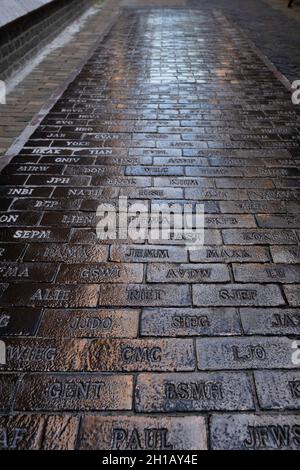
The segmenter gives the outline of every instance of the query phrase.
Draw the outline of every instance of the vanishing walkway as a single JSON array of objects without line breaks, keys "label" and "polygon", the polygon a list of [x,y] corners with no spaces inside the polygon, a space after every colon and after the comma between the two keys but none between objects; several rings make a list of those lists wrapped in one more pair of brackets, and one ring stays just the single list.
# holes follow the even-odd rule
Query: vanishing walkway
[{"label": "vanishing walkway", "polygon": [[[19,154],[13,157],[1,174],[0,257],[1,296],[0,329],[7,348],[7,363],[0,376],[1,401],[0,448],[85,449],[222,449],[261,448],[295,449],[300,447],[300,372],[294,341],[300,335],[299,202],[299,108],[291,103],[291,95],[257,55],[245,37],[221,13],[176,9],[125,10],[75,79],[41,123]],[[103,202],[117,205],[121,194],[132,201],[146,201],[205,203],[205,246],[187,252],[182,239],[159,245],[150,239],[146,245],[126,240],[102,243],[96,236],[96,208]]]}]

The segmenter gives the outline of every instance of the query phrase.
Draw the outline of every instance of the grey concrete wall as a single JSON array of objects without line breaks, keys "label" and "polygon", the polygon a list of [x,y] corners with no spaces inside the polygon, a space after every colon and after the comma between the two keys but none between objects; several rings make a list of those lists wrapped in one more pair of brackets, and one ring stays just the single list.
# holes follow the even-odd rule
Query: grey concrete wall
[{"label": "grey concrete wall", "polygon": [[52,2],[54,0],[0,0],[0,27],[1,27],[35,10],[40,7]]}]

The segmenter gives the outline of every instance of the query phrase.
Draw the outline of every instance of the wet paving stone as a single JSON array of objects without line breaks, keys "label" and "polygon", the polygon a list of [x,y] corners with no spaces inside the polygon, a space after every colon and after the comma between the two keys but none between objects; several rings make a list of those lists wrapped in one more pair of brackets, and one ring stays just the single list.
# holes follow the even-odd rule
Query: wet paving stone
[{"label": "wet paving stone", "polygon": [[275,337],[245,337],[214,339],[215,338],[202,338],[197,340],[197,348],[198,368],[201,370],[215,370],[219,369],[221,364],[222,369],[279,369],[284,368],[291,369],[297,366],[292,361],[292,340],[285,337]]},{"label": "wet paving stone", "polygon": [[225,282],[230,281],[230,276],[226,265],[216,264],[204,265],[206,264],[167,264],[169,263],[161,264],[152,263],[148,266],[146,278],[148,282],[159,282],[163,283],[167,282],[184,283],[188,283]]},{"label": "wet paving stone", "polygon": [[85,212],[45,212],[43,216],[41,221],[41,225],[49,226],[70,227],[95,227],[97,222],[96,216],[95,212],[91,213]]},{"label": "wet paving stone", "polygon": [[264,228],[300,228],[300,216],[294,214],[292,215],[257,215],[256,217],[258,224],[259,227]]},{"label": "wet paving stone", "polygon": [[[197,167],[196,168],[192,167],[187,167],[185,171],[187,176],[197,176],[218,177],[227,176],[242,177],[244,174],[243,170],[242,170],[238,168],[231,168],[219,166],[214,168],[212,167],[201,167],[199,163],[197,163],[197,159],[195,159],[195,165],[197,165]],[[193,159],[192,162],[194,162]]]},{"label": "wet paving stone", "polygon": [[24,252],[25,248],[26,245],[18,244],[0,244],[0,258],[1,262],[6,261],[16,261],[20,258],[22,253]]},{"label": "wet paving stone", "polygon": [[299,211],[299,203],[291,201],[271,201],[267,202],[263,201],[243,201],[237,202],[223,201],[219,202],[220,209],[222,213],[247,213],[260,214],[267,213],[268,215],[271,213],[284,213],[289,212],[293,213]]},{"label": "wet paving stone", "polygon": [[97,245],[93,246],[88,245],[56,244],[45,244],[41,245],[33,243],[28,245],[27,249],[23,257],[25,261],[30,261],[35,262],[40,261],[47,262],[59,262],[68,264],[79,263],[91,263],[107,261],[109,247]]},{"label": "wet paving stone", "polygon": [[3,211],[7,211],[11,206],[13,202],[13,201],[12,197],[11,199],[7,198],[7,199],[2,198],[0,201],[0,210]]},{"label": "wet paving stone", "polygon": [[49,197],[53,191],[54,187],[44,187],[12,186],[4,186],[0,187],[0,193],[1,197],[6,197],[4,196],[11,197],[35,197],[40,198]]},{"label": "wet paving stone", "polygon": [[85,165],[81,167],[77,165],[68,165],[64,171],[63,175],[74,176],[78,175],[97,176],[106,176],[110,175],[123,176],[125,171],[125,167],[117,166],[109,167],[111,166],[103,166],[95,165],[91,166]]},{"label": "wet paving stone", "polygon": [[275,263],[281,263],[296,264],[300,263],[300,247],[298,246],[272,246],[271,248],[270,246],[271,255],[274,262]]},{"label": "wet paving stone", "polygon": [[275,306],[284,305],[285,303],[279,286],[275,284],[241,284],[223,284],[225,285],[211,284],[206,286],[199,284],[193,285],[193,301],[195,305],[200,306]]},{"label": "wet paving stone", "polygon": [[290,285],[284,286],[284,292],[288,301],[289,305],[293,307],[300,307],[300,285],[298,284],[294,284],[296,285]]},{"label": "wet paving stone", "polygon": [[73,156],[67,157],[69,156],[63,157],[64,156],[59,157],[51,156],[46,156],[44,157],[38,157],[39,159],[39,163],[43,164],[48,164],[53,165],[57,163],[58,164],[69,165],[65,168],[67,169],[70,165],[80,165],[78,166],[87,165],[91,165],[97,162],[97,164],[102,165],[102,161],[104,165],[106,160],[108,159],[100,160],[95,158],[97,157],[81,157]]},{"label": "wet paving stone", "polygon": [[229,228],[233,227],[240,228],[256,228],[256,223],[253,215],[225,215],[221,214],[219,215],[213,215],[205,216],[204,221],[205,227],[210,228]]},{"label": "wet paving stone", "polygon": [[90,345],[87,365],[88,371],[172,371],[176,370],[181,371],[190,371],[195,369],[195,362],[192,339],[137,339],[135,340],[94,340]]},{"label": "wet paving stone", "polygon": [[190,291],[187,285],[181,285],[167,284],[154,284],[150,285],[144,284],[137,284],[119,285],[112,285],[100,286],[100,292],[98,305],[102,306],[167,306],[172,305],[177,306],[185,306],[190,305],[191,301]]},{"label": "wet paving stone", "polygon": [[256,371],[254,374],[259,403],[261,408],[265,410],[299,410],[300,406],[300,372],[295,370],[296,371]]},{"label": "wet paving stone", "polygon": [[252,178],[218,178],[220,179],[216,179],[216,187],[219,188],[273,188],[274,186],[273,182],[269,179],[257,178],[250,179]]},{"label": "wet paving stone", "polygon": [[[230,19],[232,1],[209,0],[211,4],[223,3],[221,9],[190,0],[179,8],[149,7],[124,9],[73,80],[35,130],[19,154],[15,153],[0,177],[0,336],[7,348],[7,364],[0,367],[0,449],[70,449],[169,450],[219,448],[299,448],[299,434],[299,405],[298,350],[295,346],[300,335],[299,224],[300,194],[299,109],[291,103],[290,95],[257,54],[249,41]],[[106,203],[109,214],[125,215],[119,208],[119,197],[128,198],[128,205],[176,205],[182,213],[188,203],[194,212],[198,203],[204,206],[204,237],[195,233],[193,249],[186,249],[191,240],[188,233],[164,237],[151,234],[140,241],[130,234],[101,241],[97,235],[98,205]],[[143,223],[147,228],[151,221],[145,217]],[[239,24],[244,10],[240,8]]]},{"label": "wet paving stone", "polygon": [[20,241],[24,243],[31,241],[35,241],[39,243],[52,242],[67,242],[70,235],[70,230],[65,228],[54,229],[51,227],[20,227],[16,228],[5,228],[0,231],[0,242],[16,242]]},{"label": "wet paving stone", "polygon": [[7,284],[1,283],[0,286],[0,298],[1,298],[3,294],[7,289],[9,286],[9,284]]},{"label": "wet paving stone", "polygon": [[260,262],[265,262],[269,261],[269,257],[267,249],[265,247],[257,246],[235,246],[226,245],[222,246],[204,246],[195,250],[191,250],[189,255],[192,262],[215,263],[227,263],[236,262],[240,263],[255,262],[262,261]]},{"label": "wet paving stone", "polygon": [[31,210],[38,211],[59,210],[63,211],[76,210],[80,209],[81,201],[79,200],[68,201],[64,200],[57,200],[47,199],[43,200],[37,199],[21,198],[14,201],[9,209],[26,211]]},{"label": "wet paving stone", "polygon": [[234,264],[233,269],[234,279],[238,282],[267,282],[290,283],[300,282],[300,265],[294,265],[290,266],[285,264],[253,264],[249,265],[245,264],[240,265]]},{"label": "wet paving stone", "polygon": [[0,370],[11,371],[71,371],[82,370],[84,366],[84,359],[88,342],[84,340],[76,340],[29,338],[10,338],[5,340],[6,348],[6,365],[0,365]]},{"label": "wet paving stone", "polygon": [[159,199],[163,198],[168,199],[182,199],[183,195],[183,189],[176,187],[167,187],[133,188],[135,187],[128,188],[124,187],[120,187],[119,194],[121,196],[125,196],[132,199],[142,198]]},{"label": "wet paving stone", "polygon": [[62,199],[66,198],[85,199],[98,199],[104,197],[117,197],[118,193],[118,189],[114,188],[110,188],[94,187],[89,186],[85,187],[72,187],[68,188],[64,187],[55,187],[53,194],[53,198]]},{"label": "wet paving stone", "polygon": [[23,165],[14,164],[10,164],[5,167],[5,168],[2,173],[3,174],[7,175],[16,174],[42,174],[40,175],[48,174],[61,175],[64,169],[64,166],[60,165]]},{"label": "wet paving stone", "polygon": [[39,222],[42,216],[38,213],[18,212],[12,212],[6,213],[0,212],[0,227],[9,227],[17,225],[24,225],[33,226],[38,225]]},{"label": "wet paving stone", "polygon": [[10,284],[1,299],[2,305],[7,306],[21,306],[44,307],[56,308],[83,307],[93,307],[97,306],[98,292],[98,286],[96,285],[83,286],[54,284],[42,284],[16,283],[14,284]]},{"label": "wet paving stone", "polygon": [[[101,198],[101,204],[105,204],[107,211],[111,213],[115,211],[117,214],[125,212],[125,208],[122,205],[119,199],[115,198],[114,199],[108,198]],[[99,206],[99,200],[91,199],[85,199],[87,200],[81,201],[81,206],[79,210],[89,212],[95,211],[96,212]],[[134,199],[130,201],[130,205],[141,204],[147,208],[151,207],[149,200],[141,199]],[[99,218],[100,221],[100,215]]]},{"label": "wet paving stone", "polygon": [[65,416],[27,415],[18,415],[16,416],[1,416],[0,419],[1,440],[0,445],[0,450],[74,450],[78,432],[79,422],[78,417],[66,415]]},{"label": "wet paving stone", "polygon": [[161,308],[157,309],[151,308],[146,308],[142,310],[141,323],[141,336],[168,336],[172,337],[189,336],[206,336],[239,335],[241,330],[238,314],[234,308],[204,308],[200,309],[194,308]]},{"label": "wet paving stone", "polygon": [[198,167],[202,165],[204,166],[208,166],[208,159],[199,157],[192,158],[181,156],[173,156],[175,157],[169,156],[157,156],[153,155],[153,163],[156,165],[173,165],[188,166],[192,165],[197,167],[195,168],[186,168],[185,171],[186,176],[202,176],[206,175],[205,170],[214,172],[212,168],[208,168],[203,169],[203,175],[201,172],[201,168]]},{"label": "wet paving stone", "polygon": [[268,245],[277,244],[296,244],[297,242],[296,236],[292,230],[284,229],[283,230],[277,229],[271,229],[241,230],[230,229],[226,230],[222,230],[222,234],[225,244],[249,245],[262,244],[270,244]]},{"label": "wet paving stone", "polygon": [[134,338],[138,336],[139,316],[139,310],[130,309],[110,310],[109,309],[103,310],[96,309],[84,310],[71,310],[65,309],[61,310],[45,309],[38,331],[38,336],[44,337],[65,338],[97,338]]},{"label": "wet paving stone", "polygon": [[28,185],[37,186],[82,186],[84,187],[89,185],[91,178],[90,176],[62,176],[56,175],[52,176],[50,175],[46,176],[42,175],[33,175],[28,177],[27,183]]},{"label": "wet paving stone", "polygon": [[285,335],[289,334],[294,335],[299,335],[300,331],[300,310],[296,308],[295,309],[277,308],[241,308],[240,313],[243,329],[246,335],[256,334],[259,335],[263,334],[270,335]]},{"label": "wet paving stone", "polygon": [[178,247],[166,245],[156,246],[146,245],[148,246],[124,245],[112,245],[111,248],[110,258],[114,261],[119,262],[128,262],[130,261],[135,263],[156,262],[154,263],[163,262],[186,262],[188,254],[186,249],[182,247]]},{"label": "wet paving stone", "polygon": [[1,412],[5,412],[9,411],[15,392],[18,380],[18,376],[14,374],[0,374],[0,387],[1,397],[0,410]]},{"label": "wet paving stone", "polygon": [[[179,166],[173,166],[175,167],[169,166],[136,166],[132,167],[127,167],[125,173],[128,176],[134,175],[135,176],[145,176],[143,175],[150,176],[170,175],[175,176],[181,176],[185,173],[184,172],[183,168]],[[166,186],[163,184],[161,184],[161,186]]]},{"label": "wet paving stone", "polygon": [[222,245],[222,239],[220,230],[210,229],[204,229],[204,241],[203,238],[202,233],[195,233],[191,235],[183,233],[175,234],[174,233],[169,236],[169,233],[168,229],[165,233],[161,230],[161,235],[159,239],[155,238],[151,238],[151,232],[149,239],[150,243],[156,244],[160,244],[168,242],[169,245],[180,245],[185,247],[189,244],[197,244],[197,246],[208,245]]},{"label": "wet paving stone", "polygon": [[140,176],[136,177],[126,176],[115,176],[117,177],[109,176],[93,176],[91,182],[91,186],[101,186],[108,187],[112,186],[113,187],[118,186],[116,187],[144,188],[152,186],[151,181],[151,177],[146,177]]},{"label": "wet paving stone", "polygon": [[94,416],[85,416],[83,419],[80,432],[80,450],[159,450],[163,451],[172,450],[203,450],[207,449],[207,435],[205,417],[153,417],[123,416],[106,417]]},{"label": "wet paving stone", "polygon": [[248,200],[248,195],[245,189],[236,190],[232,189],[225,190],[221,189],[209,189],[195,188],[191,189],[187,188],[189,189],[185,189],[185,196],[187,199],[208,200],[227,201],[231,201],[238,200],[236,201],[244,200]]},{"label": "wet paving stone", "polygon": [[299,449],[299,419],[298,415],[275,416],[246,414],[225,414],[212,417],[210,426],[211,446],[213,450],[295,450]]},{"label": "wet paving stone", "polygon": [[[213,187],[213,182],[208,179],[204,178],[200,178],[178,177],[169,178],[163,177],[156,177],[154,180],[154,186],[157,187],[178,187],[182,188],[191,187],[196,187],[207,188]],[[188,193],[186,197],[189,197]]]},{"label": "wet paving stone", "polygon": [[114,239],[100,240],[97,234],[96,228],[90,228],[83,227],[71,229],[70,234],[69,242],[72,244],[89,244],[93,246],[98,245],[115,245],[113,244],[119,245],[124,243],[129,244],[135,243],[142,244],[144,240],[137,240],[129,236],[126,238],[121,240],[113,238]]},{"label": "wet paving stone", "polygon": [[[199,202],[191,200],[178,199],[170,200],[161,200],[155,201],[151,204],[151,207],[164,207],[167,202],[171,208],[174,204],[176,209],[179,213],[179,206],[181,209],[183,211],[185,204],[189,204],[195,213],[196,208]],[[203,204],[204,214],[219,214],[220,210],[219,207],[218,202],[214,201],[202,201],[201,204]],[[207,223],[208,224],[212,224],[212,228],[214,228],[214,225],[218,226],[217,219],[216,221],[217,216],[208,215],[206,218],[204,215],[205,227]],[[219,220],[222,221],[222,214]],[[233,220],[230,217],[228,218]]]},{"label": "wet paving stone", "polygon": [[0,337],[13,336],[33,336],[37,329],[41,315],[42,311],[41,309],[23,308],[0,308]]},{"label": "wet paving stone", "polygon": [[27,374],[23,379],[19,387],[14,406],[15,410],[20,411],[25,411],[29,409],[33,411],[62,411],[95,410],[99,411],[106,410],[130,410],[132,406],[132,401],[133,381],[132,377],[123,375],[101,375],[97,374],[81,375],[66,374],[64,375],[57,374],[53,375]]},{"label": "wet paving stone", "polygon": [[58,265],[52,264],[47,264],[47,265],[35,263],[0,263],[0,280],[5,282],[10,281],[18,281],[41,282],[49,282],[53,281],[58,270]]},{"label": "wet paving stone", "polygon": [[214,410],[254,410],[254,403],[252,395],[251,384],[249,377],[244,372],[209,372],[207,373],[191,373],[161,374],[157,375],[149,374],[142,374],[138,376],[137,384],[135,394],[135,403],[136,411],[141,412],[180,412]]},{"label": "wet paving stone", "polygon": [[[141,264],[109,263],[98,263],[100,264],[79,265],[75,264],[69,265],[61,265],[57,278],[57,282],[68,283],[72,284],[77,282],[83,284],[112,283],[141,283],[143,280],[143,267]],[[0,265],[0,280],[1,278],[1,263]]]},{"label": "wet paving stone", "polygon": [[25,184],[28,178],[28,175],[11,175],[5,176],[1,175],[0,178],[0,185],[3,186],[16,186]]},{"label": "wet paving stone", "polygon": [[299,191],[295,190],[279,190],[281,189],[273,190],[258,190],[260,189],[253,191],[248,191],[249,196],[250,200],[255,201],[280,201],[285,200],[289,201],[290,200],[299,201],[300,197],[300,195]]}]

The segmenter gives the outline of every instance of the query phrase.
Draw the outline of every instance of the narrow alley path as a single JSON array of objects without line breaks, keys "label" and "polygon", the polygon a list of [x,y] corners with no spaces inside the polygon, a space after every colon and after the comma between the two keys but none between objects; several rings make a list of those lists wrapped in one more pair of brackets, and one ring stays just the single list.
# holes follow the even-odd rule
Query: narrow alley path
[{"label": "narrow alley path", "polygon": [[[7,364],[0,367],[0,425],[5,439],[0,437],[0,447],[35,449],[248,449],[253,448],[300,449],[300,371],[294,342],[300,336],[299,161],[299,106],[293,105],[290,94],[258,57],[248,42],[222,14],[187,8],[139,9],[125,9],[90,59],[22,149],[1,172],[0,257],[0,330],[7,349]],[[120,195],[132,202],[205,204],[205,241],[197,250],[187,250],[184,238],[162,243],[151,238],[142,244],[129,239],[101,241],[96,235],[97,207],[104,203],[118,207]]]}]

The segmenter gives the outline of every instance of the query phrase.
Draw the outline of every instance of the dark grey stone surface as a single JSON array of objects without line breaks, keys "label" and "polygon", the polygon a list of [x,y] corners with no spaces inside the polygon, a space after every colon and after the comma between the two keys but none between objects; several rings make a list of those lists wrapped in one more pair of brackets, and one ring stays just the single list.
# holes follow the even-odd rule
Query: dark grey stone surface
[{"label": "dark grey stone surface", "polygon": [[226,265],[216,264],[211,264],[207,265],[203,264],[171,264],[171,263],[160,264],[152,263],[148,266],[146,278],[148,282],[159,282],[163,283],[167,282],[182,283],[195,283],[226,282],[230,281],[230,277],[228,269]]},{"label": "dark grey stone surface", "polygon": [[244,333],[247,335],[255,334],[259,335],[263,334],[270,335],[285,335],[289,334],[296,335],[300,335],[300,310],[296,308],[295,309],[277,308],[240,308],[240,314]]},{"label": "dark grey stone surface", "polygon": [[[0,389],[1,431],[9,439],[0,440],[0,447],[30,449],[73,449],[172,450],[214,448],[300,448],[298,363],[300,289],[298,265],[299,257],[299,110],[286,89],[260,59],[252,44],[231,20],[248,16],[250,30],[260,9],[271,38],[287,36],[285,28],[291,28],[291,39],[296,38],[292,23],[283,14],[281,20],[283,35],[278,29],[278,14],[265,16],[272,9],[263,2],[166,0],[183,8],[161,9],[159,0],[153,10],[145,0],[130,2],[147,8],[124,10],[74,79],[24,145],[0,175],[0,335],[7,348],[7,364],[1,366]],[[199,203],[204,209],[204,244],[200,233],[193,234],[198,244],[195,250],[187,249],[190,233],[172,234],[168,240],[154,234],[137,241],[131,233],[105,240],[97,238],[98,204],[106,204],[106,213],[124,216],[124,208],[119,209],[119,196],[128,197],[128,205],[140,203],[177,206],[181,212],[187,203],[194,211]],[[42,30],[47,41],[89,2],[67,1],[78,10],[63,9],[63,0],[53,17],[39,18],[35,29],[29,21],[23,52],[27,51],[33,32],[37,41]],[[61,63],[72,64],[86,47],[81,42],[74,58],[61,54],[59,63],[48,69],[61,78]],[[18,36],[11,42],[10,60],[21,54]],[[10,129],[14,122],[3,108],[4,127]],[[300,47],[290,43],[285,57]],[[7,45],[0,43],[0,63]],[[147,214],[143,222],[145,228],[150,222]],[[262,27],[254,26],[251,37]],[[277,49],[281,55],[286,41]]]},{"label": "dark grey stone surface", "polygon": [[[259,403],[262,409],[267,410],[278,410],[282,411],[287,410],[300,410],[300,371],[294,370],[296,371],[256,371],[254,374]],[[296,358],[295,359],[299,361],[300,356],[299,351]]]},{"label": "dark grey stone surface", "polygon": [[[241,3],[239,0],[201,0],[201,5],[199,0],[189,0],[189,5],[210,11],[217,9],[227,16],[230,20],[235,22],[243,31],[267,57],[275,64],[278,69],[292,81],[298,79],[300,72],[299,47],[299,6],[297,1],[293,3],[297,14],[288,16],[281,10],[270,6],[270,2],[265,2],[261,0],[253,0]],[[280,2],[282,9],[287,8],[287,2]]]},{"label": "dark grey stone surface", "polygon": [[193,285],[193,303],[197,306],[269,306],[284,305],[285,303],[279,286],[275,284],[247,284],[237,283],[235,284],[213,284],[207,285],[197,284]]},{"label": "dark grey stone surface", "polygon": [[234,369],[277,369],[286,368],[291,369],[298,366],[292,362],[293,347],[292,346],[293,340],[286,337],[267,337],[251,336],[253,337],[217,338],[204,338],[198,339],[196,343],[197,351],[198,369],[203,370]]},{"label": "dark grey stone surface", "polygon": [[226,414],[211,417],[211,445],[213,450],[299,450],[300,445],[299,438],[299,415],[274,416],[247,414]]},{"label": "dark grey stone surface", "polygon": [[232,308],[148,308],[144,308],[142,312],[141,321],[141,334],[144,336],[199,336],[237,335],[241,333],[241,327],[236,309]]},{"label": "dark grey stone surface", "polygon": [[251,383],[249,378],[245,373],[223,372],[208,372],[210,373],[176,374],[161,374],[157,375],[147,374],[142,374],[138,376],[135,394],[135,407],[137,412],[180,412],[195,411],[218,410],[249,410],[254,409],[254,403],[252,395]]}]

